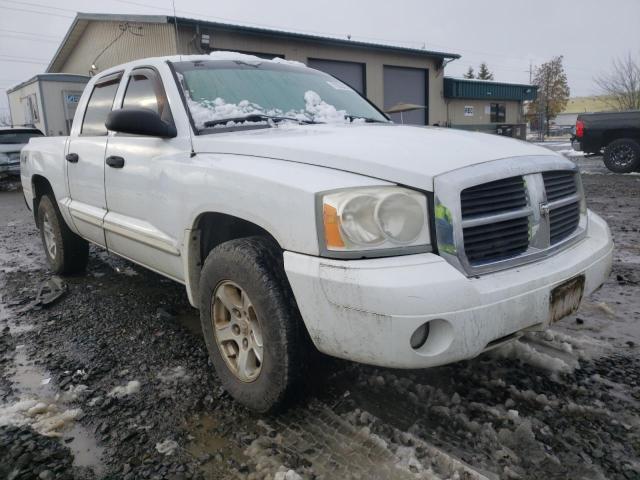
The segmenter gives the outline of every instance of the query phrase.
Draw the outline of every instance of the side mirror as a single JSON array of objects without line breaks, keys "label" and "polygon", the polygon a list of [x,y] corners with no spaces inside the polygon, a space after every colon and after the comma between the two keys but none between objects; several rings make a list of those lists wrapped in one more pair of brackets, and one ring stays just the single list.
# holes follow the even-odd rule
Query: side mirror
[{"label": "side mirror", "polygon": [[149,136],[164,138],[172,138],[177,135],[177,131],[175,127],[162,120],[160,116],[155,112],[149,109],[141,108],[124,108],[110,112],[105,123],[106,128],[112,131],[129,134]]}]

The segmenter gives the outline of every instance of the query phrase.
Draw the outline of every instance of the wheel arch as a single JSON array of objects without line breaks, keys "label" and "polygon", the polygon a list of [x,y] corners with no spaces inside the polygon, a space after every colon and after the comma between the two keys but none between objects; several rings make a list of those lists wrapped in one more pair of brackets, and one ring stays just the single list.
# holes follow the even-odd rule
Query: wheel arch
[{"label": "wheel arch", "polygon": [[635,129],[630,128],[626,129],[620,129],[610,130],[606,131],[603,135],[603,143],[605,147],[612,142],[616,140],[623,139],[629,139],[637,141],[635,142],[640,142],[640,129]]},{"label": "wheel arch", "polygon": [[[50,182],[47,178],[43,176],[38,174],[34,174],[31,178],[32,194],[32,212],[34,216],[34,219],[37,223],[37,208],[41,197],[46,194],[50,194],[55,198],[54,192]],[[55,200],[54,205],[55,207]]]},{"label": "wheel arch", "polygon": [[283,247],[274,234],[273,234],[264,226],[237,216],[222,212],[206,211],[197,215],[190,227],[185,233],[184,243],[185,249],[183,256],[185,265],[185,284],[191,305],[198,308],[198,301],[200,274],[204,262],[211,251],[217,246],[227,241],[253,236],[258,236],[270,239],[281,251]]}]

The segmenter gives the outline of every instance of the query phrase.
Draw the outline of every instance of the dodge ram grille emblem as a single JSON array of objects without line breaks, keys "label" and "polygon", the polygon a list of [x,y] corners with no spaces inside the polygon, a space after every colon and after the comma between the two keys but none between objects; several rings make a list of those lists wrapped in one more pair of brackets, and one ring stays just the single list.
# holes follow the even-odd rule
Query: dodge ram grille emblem
[{"label": "dodge ram grille emblem", "polygon": [[540,215],[543,217],[548,217],[550,211],[548,203],[544,202],[539,204]]}]

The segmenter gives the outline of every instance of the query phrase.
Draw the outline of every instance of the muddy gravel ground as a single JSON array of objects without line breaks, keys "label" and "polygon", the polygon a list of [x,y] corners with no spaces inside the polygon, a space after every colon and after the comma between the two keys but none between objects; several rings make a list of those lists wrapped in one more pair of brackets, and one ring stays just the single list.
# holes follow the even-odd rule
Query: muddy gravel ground
[{"label": "muddy gravel ground", "polygon": [[[280,416],[257,416],[236,405],[223,390],[208,360],[196,311],[189,306],[183,287],[135,265],[93,248],[87,273],[47,287],[54,292],[62,285],[63,293],[55,302],[43,287],[52,278],[45,265],[39,235],[17,185],[5,182],[0,193],[0,479],[161,479],[200,478],[279,479],[557,479],[640,479],[640,176],[607,174],[598,159],[573,158],[582,166],[589,206],[608,220],[617,246],[613,273],[603,288],[585,300],[579,312],[543,334],[527,334],[521,340],[467,362],[421,371],[402,371],[374,368],[329,359],[312,374],[297,406]],[[566,148],[560,141],[554,149]]]}]

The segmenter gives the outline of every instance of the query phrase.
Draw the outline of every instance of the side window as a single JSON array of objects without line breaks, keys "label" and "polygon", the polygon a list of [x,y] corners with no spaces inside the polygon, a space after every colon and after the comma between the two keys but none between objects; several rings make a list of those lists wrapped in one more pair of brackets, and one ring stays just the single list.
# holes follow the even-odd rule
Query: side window
[{"label": "side window", "polygon": [[159,114],[162,119],[169,124],[173,124],[171,113],[162,83],[156,72],[147,68],[132,71],[130,76],[128,82],[122,105],[123,108],[144,108],[152,110]]},{"label": "side window", "polygon": [[114,99],[118,85],[121,77],[117,77],[109,80],[103,81],[95,85],[92,93],[87,105],[81,129],[81,135],[86,136],[107,136],[107,131],[105,124],[108,115],[112,109]]}]

